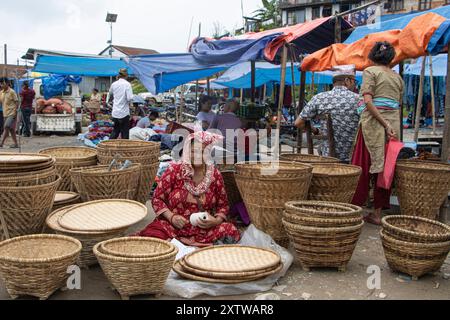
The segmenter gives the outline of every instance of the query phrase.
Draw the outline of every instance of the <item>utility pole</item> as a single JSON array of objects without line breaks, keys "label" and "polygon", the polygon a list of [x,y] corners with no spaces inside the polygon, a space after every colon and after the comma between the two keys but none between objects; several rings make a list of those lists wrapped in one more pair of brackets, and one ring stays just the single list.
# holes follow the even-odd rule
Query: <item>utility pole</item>
[{"label": "utility pole", "polygon": [[6,78],[7,76],[7,44],[4,44],[4,64],[3,77]]}]

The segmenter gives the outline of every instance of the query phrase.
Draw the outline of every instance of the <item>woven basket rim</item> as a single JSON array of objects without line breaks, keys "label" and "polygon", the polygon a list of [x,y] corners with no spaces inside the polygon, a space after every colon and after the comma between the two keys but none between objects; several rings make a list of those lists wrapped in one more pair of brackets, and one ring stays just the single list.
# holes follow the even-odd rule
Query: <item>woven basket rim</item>
[{"label": "woven basket rim", "polygon": [[440,222],[431,220],[426,218],[417,216],[412,216],[396,215],[394,216],[387,216],[382,219],[382,223],[384,227],[386,226],[391,229],[395,230],[399,232],[413,236],[432,239],[442,237],[446,235],[439,234],[428,234],[409,230],[401,228],[391,224],[390,220],[400,219],[405,220],[414,220],[432,225],[437,226],[443,229],[447,230],[448,235],[447,235],[450,239],[450,226]]},{"label": "woven basket rim", "polygon": [[[52,147],[43,149],[39,151],[39,154],[49,155],[55,158],[59,161],[64,160],[84,160],[93,159],[97,157],[97,152],[95,149],[79,146],[81,147],[66,147],[60,146],[58,147]],[[73,156],[54,155],[53,152],[60,151],[65,151],[63,150],[70,151],[68,150],[74,151],[78,150],[87,153],[87,155]]]},{"label": "woven basket rim", "polygon": [[299,171],[299,170],[312,172],[313,167],[310,165],[302,163],[284,161],[264,162],[250,161],[248,162],[239,162],[235,164],[236,170],[242,170],[249,171],[251,170],[256,171],[260,169],[264,169],[264,166],[268,167],[273,164],[282,165],[286,165],[288,168],[278,168],[278,172],[282,172]]},{"label": "woven basket rim", "polygon": [[169,259],[176,256],[178,254],[179,250],[176,246],[172,245],[176,248],[173,251],[165,255],[157,256],[156,257],[142,258],[120,257],[111,255],[101,251],[101,248],[102,242],[100,242],[95,245],[93,249],[95,256],[100,257],[100,258],[114,262],[125,262],[133,263],[152,262]]},{"label": "woven basket rim", "polygon": [[[176,247],[169,242],[161,240],[156,238],[146,237],[139,237],[125,237],[108,240],[101,243],[101,249],[103,253],[109,255],[118,257],[133,258],[148,258],[166,255],[173,252]],[[109,244],[116,243],[125,243],[127,242],[144,242],[156,244],[162,244],[166,246],[167,250],[157,253],[150,254],[146,255],[138,254],[134,254],[130,252],[119,252],[112,250],[107,247]]]},{"label": "woven basket rim", "polygon": [[31,156],[40,157],[44,159],[42,160],[23,160],[19,162],[1,161],[0,159],[0,167],[6,164],[7,165],[15,166],[35,164],[41,164],[49,162],[54,158],[50,155],[35,153],[0,153],[0,156],[8,156],[12,157],[17,156]]},{"label": "woven basket rim", "polygon": [[[328,176],[344,177],[357,176],[361,175],[362,171],[361,167],[356,166],[347,164],[333,163],[318,163],[313,165],[313,173],[314,177],[330,177]],[[314,171],[318,168],[323,168],[330,169],[330,172],[316,172]],[[341,172],[331,171],[334,169],[342,169],[349,170],[346,172]]]},{"label": "woven basket rim", "polygon": [[429,248],[439,248],[443,247],[450,246],[450,241],[432,243],[412,242],[410,242],[399,240],[387,235],[381,229],[380,234],[382,240],[386,239],[386,240],[394,243],[399,245],[412,247]]},{"label": "woven basket rim", "polygon": [[[316,155],[303,154],[289,153],[282,153],[280,156],[280,160],[291,161],[305,163],[314,163],[312,164],[321,163],[340,163],[340,160],[336,158]],[[304,160],[295,160],[291,158],[302,158],[302,157],[306,159]],[[314,159],[318,161],[316,161],[312,160]]]},{"label": "woven basket rim", "polygon": [[3,192],[9,192],[28,191],[32,191],[35,189],[39,189],[54,186],[52,185],[59,184],[62,180],[62,179],[60,175],[57,175],[57,179],[54,181],[49,183],[36,185],[32,186],[13,187],[9,186],[0,186],[0,191]]},{"label": "woven basket rim", "polygon": [[125,150],[132,149],[136,149],[142,150],[146,148],[146,147],[151,148],[161,147],[161,143],[157,142],[129,140],[109,140],[107,141],[103,141],[96,147],[99,149],[109,150],[114,149],[121,149]]},{"label": "woven basket rim", "polygon": [[329,219],[320,217],[302,216],[294,215],[284,211],[283,213],[283,217],[285,216],[289,218],[290,216],[294,220],[303,221],[316,222],[316,220],[319,224],[320,222],[325,223],[332,223],[338,221],[342,223],[347,223],[354,222],[356,221],[361,222],[363,218],[357,217],[352,218],[348,217],[340,217],[337,219]]},{"label": "woven basket rim", "polygon": [[342,214],[343,215],[347,214],[352,213],[362,212],[363,210],[361,207],[351,204],[335,202],[321,201],[314,201],[306,200],[304,201],[290,201],[285,204],[285,209],[297,210],[301,209],[295,205],[302,206],[300,205],[309,206],[315,206],[313,205],[331,208],[338,208],[347,209],[347,211],[335,212],[324,212],[312,209],[306,208],[302,210],[309,212],[317,212],[336,215]]},{"label": "woven basket rim", "polygon": [[99,165],[87,167],[79,167],[70,169],[70,173],[85,175],[99,175],[127,173],[139,170],[141,169],[142,165],[138,163],[133,163],[131,166],[123,170],[120,170],[114,169],[111,171],[104,171],[104,170],[99,172],[95,170],[109,169],[109,165]]},{"label": "woven basket rim", "polygon": [[72,243],[77,245],[77,250],[71,253],[62,256],[45,259],[18,259],[10,257],[5,257],[0,254],[0,261],[4,261],[16,263],[44,263],[61,261],[71,257],[81,252],[82,248],[82,245],[80,241],[72,237],[61,235],[55,235],[44,234],[40,235],[33,235],[18,237],[4,241],[0,243],[0,253],[2,247],[12,244],[16,242],[31,240],[40,239],[52,239],[65,240]]},{"label": "woven basket rim", "polygon": [[[401,170],[418,171],[422,172],[425,171],[437,173],[441,173],[443,172],[450,173],[450,164],[449,164],[442,162],[421,161],[405,160],[399,160],[397,163],[396,168]],[[417,165],[425,165],[430,167],[417,167]]]},{"label": "woven basket rim", "polygon": [[305,226],[293,224],[287,221],[284,218],[282,219],[283,225],[292,230],[299,230],[315,232],[320,233],[341,232],[347,232],[360,230],[365,224],[363,220],[360,224],[354,226],[342,227],[333,228],[321,227],[315,227]]},{"label": "woven basket rim", "polygon": [[59,201],[54,200],[54,205],[61,205],[67,202],[71,203],[72,202],[80,199],[81,198],[80,194],[76,193],[77,192],[63,191],[57,191],[55,195],[56,198],[56,194],[66,194],[74,196],[71,198]]},{"label": "woven basket rim", "polygon": [[44,175],[56,170],[54,166],[49,166],[51,167],[35,171],[24,172],[20,173],[21,172],[11,173],[1,173],[0,176],[0,180],[16,179],[25,178],[36,176]]}]

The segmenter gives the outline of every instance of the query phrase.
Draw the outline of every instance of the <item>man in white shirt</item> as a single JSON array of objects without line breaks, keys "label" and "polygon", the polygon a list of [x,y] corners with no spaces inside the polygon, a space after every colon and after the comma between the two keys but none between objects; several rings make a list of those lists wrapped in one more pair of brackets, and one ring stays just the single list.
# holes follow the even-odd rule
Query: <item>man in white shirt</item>
[{"label": "man in white shirt", "polygon": [[131,84],[126,80],[128,77],[128,71],[125,69],[121,69],[117,78],[118,80],[112,84],[109,93],[110,97],[109,100],[113,100],[112,116],[114,124],[114,130],[111,135],[110,139],[118,139],[120,134],[121,139],[129,139],[130,123],[130,104],[133,99],[133,93]]}]

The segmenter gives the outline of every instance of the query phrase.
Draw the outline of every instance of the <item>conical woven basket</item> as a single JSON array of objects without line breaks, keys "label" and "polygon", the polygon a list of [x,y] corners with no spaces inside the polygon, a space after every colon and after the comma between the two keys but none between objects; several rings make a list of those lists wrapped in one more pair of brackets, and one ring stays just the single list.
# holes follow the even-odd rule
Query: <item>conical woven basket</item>
[{"label": "conical woven basket", "polygon": [[248,211],[252,222],[257,228],[269,234],[276,241],[280,244],[285,246],[289,245],[287,235],[282,226],[282,216],[284,209],[285,203],[294,200],[306,200],[312,176],[312,167],[304,164],[289,162],[281,162],[274,165],[265,163],[239,163],[236,165],[237,171],[235,178],[239,189]]},{"label": "conical woven basket", "polygon": [[61,179],[60,178],[48,184],[25,187],[16,187],[0,186],[0,239],[4,239],[33,234],[39,234],[43,229],[46,217],[51,211],[53,206],[55,194]]},{"label": "conical woven basket", "polygon": [[74,168],[85,167],[93,166],[97,164],[97,150],[84,147],[56,147],[42,150],[38,153],[53,156],[56,160],[56,168],[62,180],[60,185],[57,191],[76,191],[72,183],[70,174],[70,170]]},{"label": "conical woven basket", "polygon": [[424,217],[429,219],[436,220],[438,216],[440,208],[450,192],[450,164],[419,161],[399,161],[396,170],[395,180],[401,212],[403,215]]},{"label": "conical woven basket", "polygon": [[124,170],[113,169],[109,172],[109,166],[98,166],[92,167],[71,169],[70,173],[71,173],[72,180],[81,197],[83,202],[108,199],[123,199],[134,200],[136,196],[141,174],[141,164],[136,164]]},{"label": "conical woven basket", "polygon": [[291,161],[309,164],[324,163],[338,163],[341,161],[340,160],[336,158],[319,156],[315,155],[303,154],[283,154],[279,157],[281,161]]},{"label": "conical woven basket", "polygon": [[356,191],[361,173],[362,171],[360,167],[349,165],[334,163],[320,163],[316,164],[313,164],[313,176],[309,192],[309,200],[349,203],[351,202]]},{"label": "conical woven basket", "polygon": [[139,163],[143,165],[148,165],[153,164],[159,161],[160,153],[160,144],[153,142],[136,141],[130,140],[108,140],[100,143],[97,147],[99,162],[104,165],[109,165],[116,156],[121,156],[121,161],[128,160],[134,163]]}]

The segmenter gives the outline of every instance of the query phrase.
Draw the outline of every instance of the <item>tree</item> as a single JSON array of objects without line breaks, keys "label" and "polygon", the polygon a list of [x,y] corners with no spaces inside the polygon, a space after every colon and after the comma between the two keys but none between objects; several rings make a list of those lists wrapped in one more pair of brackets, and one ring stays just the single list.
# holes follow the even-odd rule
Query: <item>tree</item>
[{"label": "tree", "polygon": [[254,18],[263,21],[273,20],[274,27],[279,26],[279,18],[280,14],[279,5],[279,0],[262,0],[263,8],[258,9],[254,13]]}]

